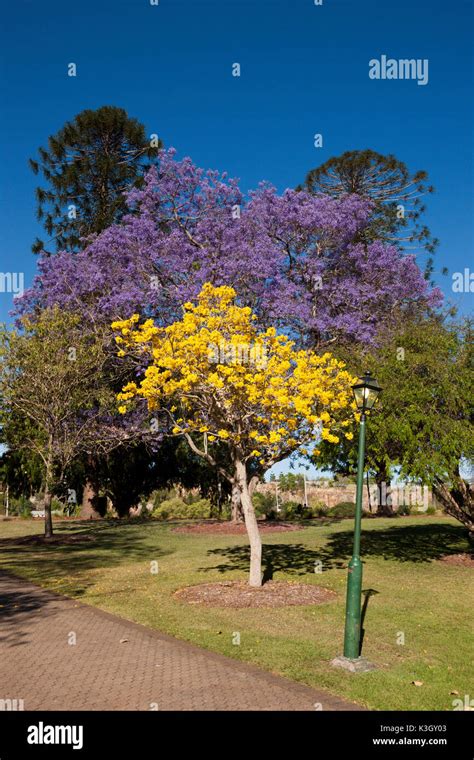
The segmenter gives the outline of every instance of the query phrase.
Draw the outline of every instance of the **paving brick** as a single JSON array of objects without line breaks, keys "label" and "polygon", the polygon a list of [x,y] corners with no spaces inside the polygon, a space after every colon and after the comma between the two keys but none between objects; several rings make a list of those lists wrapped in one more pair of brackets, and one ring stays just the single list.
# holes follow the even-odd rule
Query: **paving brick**
[{"label": "paving brick", "polygon": [[[323,690],[313,689],[178,640],[167,635],[48,591],[0,571],[0,699],[24,699],[24,710],[150,710],[157,704],[159,710],[225,710],[234,711],[257,710],[296,710],[313,711],[319,702],[324,710],[360,710],[359,706],[336,697]],[[72,631],[76,633],[77,645],[68,645],[68,635]]]}]

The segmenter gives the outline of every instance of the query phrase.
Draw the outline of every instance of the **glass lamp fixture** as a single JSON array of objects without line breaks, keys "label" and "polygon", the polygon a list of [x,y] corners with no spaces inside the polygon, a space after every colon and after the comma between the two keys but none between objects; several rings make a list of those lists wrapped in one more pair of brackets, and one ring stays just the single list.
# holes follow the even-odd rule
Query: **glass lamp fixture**
[{"label": "glass lamp fixture", "polygon": [[357,406],[358,410],[363,413],[373,408],[382,389],[375,378],[371,376],[371,373],[367,371],[358,383],[354,384],[352,388]]}]

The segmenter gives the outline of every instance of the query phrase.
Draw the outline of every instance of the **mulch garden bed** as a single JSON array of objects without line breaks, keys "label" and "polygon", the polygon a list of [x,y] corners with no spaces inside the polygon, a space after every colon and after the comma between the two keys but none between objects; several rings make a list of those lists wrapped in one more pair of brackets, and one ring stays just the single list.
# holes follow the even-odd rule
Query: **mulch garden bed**
[{"label": "mulch garden bed", "polygon": [[[189,524],[177,527],[172,530],[173,533],[221,535],[246,535],[245,523],[235,523],[220,521],[213,522],[211,521],[204,521],[194,524]],[[258,521],[260,532],[267,533],[301,530],[302,526],[296,524],[281,522],[272,522]]]},{"label": "mulch garden bed", "polygon": [[331,601],[337,597],[336,593],[328,589],[312,585],[295,582],[275,581],[267,581],[261,588],[253,588],[243,581],[211,583],[187,587],[180,589],[174,593],[174,597],[181,601],[210,607],[243,608],[280,607],[302,605],[315,605]]},{"label": "mulch garden bed", "polygon": [[474,568],[474,555],[467,553],[458,553],[460,554],[447,555],[441,558],[441,561],[451,565]]}]

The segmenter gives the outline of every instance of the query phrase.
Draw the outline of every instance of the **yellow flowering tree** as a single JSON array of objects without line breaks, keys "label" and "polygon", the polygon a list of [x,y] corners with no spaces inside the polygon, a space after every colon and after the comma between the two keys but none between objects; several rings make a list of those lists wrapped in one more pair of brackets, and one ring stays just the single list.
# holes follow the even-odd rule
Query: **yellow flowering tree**
[{"label": "yellow flowering tree", "polygon": [[[151,319],[141,323],[137,314],[126,320],[113,323],[120,356],[136,356],[139,365],[145,368],[140,381],[127,383],[119,395],[120,411],[125,414],[140,398],[146,400],[150,412],[167,414],[170,434],[184,437],[193,452],[208,461],[239,492],[251,550],[249,585],[260,586],[262,582],[261,561],[261,540],[251,496],[250,481],[252,472],[263,473],[275,463],[297,452],[306,453],[305,447],[320,439],[337,443],[349,424],[353,410],[351,388],[354,379],[329,352],[319,356],[312,351],[295,349],[295,343],[272,327],[262,332],[257,329],[251,308],[236,305],[236,293],[230,286],[215,287],[207,282],[199,295],[197,304],[184,303],[182,319],[165,328],[157,327]],[[213,450],[217,443],[228,447],[230,467],[218,466]]]}]

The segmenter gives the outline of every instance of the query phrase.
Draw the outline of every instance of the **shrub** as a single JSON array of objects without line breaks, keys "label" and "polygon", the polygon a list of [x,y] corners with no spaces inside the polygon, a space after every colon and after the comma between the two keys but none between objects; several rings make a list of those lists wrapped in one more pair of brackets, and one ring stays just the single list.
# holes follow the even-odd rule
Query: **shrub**
[{"label": "shrub", "polygon": [[282,518],[286,520],[299,519],[303,518],[305,515],[308,516],[309,509],[304,509],[302,504],[294,501],[289,501],[282,504],[282,510],[280,514]]},{"label": "shrub", "polygon": [[153,491],[148,500],[153,504],[153,511],[161,505],[165,501],[177,496],[175,489],[164,488]]},{"label": "shrub", "polygon": [[174,497],[169,498],[159,501],[157,505],[153,510],[153,517],[156,517],[157,519],[182,518],[184,513],[188,508],[184,501],[175,495]]},{"label": "shrub", "polygon": [[25,518],[31,517],[32,505],[28,498],[23,495],[17,498],[10,496],[9,503],[9,515],[14,515],[19,516]]},{"label": "shrub", "polygon": [[51,501],[51,509],[52,513],[57,515],[61,515],[65,513],[65,504],[58,498],[54,496]]},{"label": "shrub", "polygon": [[[354,518],[355,514],[355,503],[346,501],[337,504],[333,507],[328,510],[327,515],[330,517],[340,519],[350,518]],[[362,511],[362,516],[364,516],[366,512]]]},{"label": "shrub", "polygon": [[318,502],[305,508],[301,503],[290,500],[281,504],[281,511],[276,512],[275,498],[272,493],[265,493],[257,492],[252,497],[257,517],[265,516],[266,520],[279,519],[287,520],[298,519],[309,519],[327,515],[327,508],[323,502]]},{"label": "shrub", "polygon": [[205,498],[201,498],[198,500],[193,502],[191,505],[187,506],[187,510],[190,514],[185,515],[195,519],[205,519],[210,517],[211,511],[211,501]]},{"label": "shrub", "polygon": [[328,515],[329,509],[326,504],[322,502],[317,502],[319,503],[309,506],[312,513],[310,517],[325,517]]},{"label": "shrub", "polygon": [[202,497],[199,492],[196,492],[190,491],[183,497],[183,501],[188,505],[192,505],[202,500]]},{"label": "shrub", "polygon": [[176,496],[162,501],[157,507],[153,509],[152,517],[162,520],[171,519],[202,519],[209,518],[211,507],[209,500],[205,499],[201,499],[191,504],[187,504],[180,498]]},{"label": "shrub", "polygon": [[62,514],[71,517],[79,517],[81,510],[81,505],[76,503],[71,503],[65,505],[62,510]]},{"label": "shrub", "polygon": [[431,515],[435,515],[437,511],[435,506],[433,505],[429,505],[426,511],[426,514]]},{"label": "shrub", "polygon": [[411,505],[407,504],[403,504],[398,507],[397,514],[400,515],[410,515],[412,511]]},{"label": "shrub", "polygon": [[267,493],[257,492],[253,494],[252,499],[255,511],[257,517],[265,516],[266,520],[272,520],[277,518],[277,515],[275,501],[275,497],[272,493],[266,492]]}]

